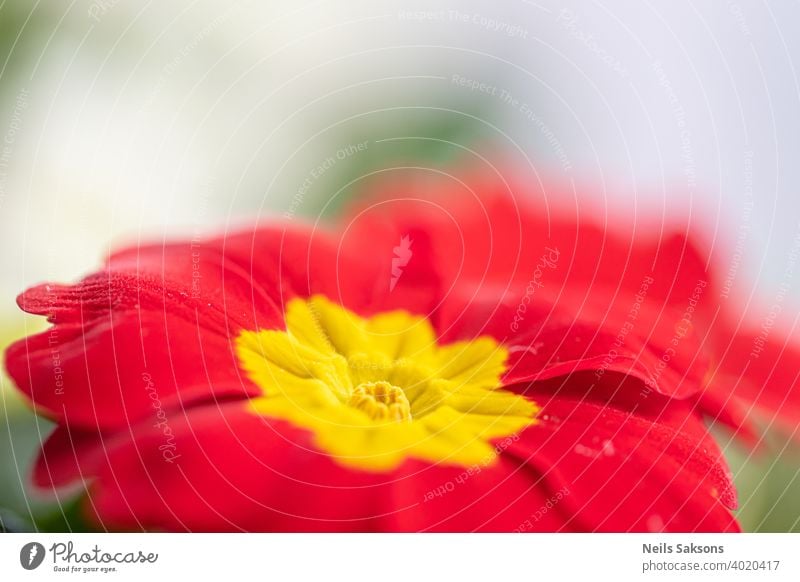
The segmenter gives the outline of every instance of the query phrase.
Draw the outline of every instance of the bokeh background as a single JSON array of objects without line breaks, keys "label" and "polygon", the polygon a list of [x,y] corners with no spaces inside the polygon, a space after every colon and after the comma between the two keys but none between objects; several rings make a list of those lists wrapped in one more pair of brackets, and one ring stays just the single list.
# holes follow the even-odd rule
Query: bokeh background
[{"label": "bokeh background", "polygon": [[[522,0],[429,2],[256,0],[209,1],[85,0],[55,2],[0,1],[0,335],[4,345],[45,325],[20,313],[13,300],[24,287],[47,280],[71,281],[97,266],[108,249],[128,242],[218,231],[244,221],[276,214],[300,220],[328,216],[354,196],[365,177],[392,167],[446,168],[479,158],[589,185],[612,222],[614,207],[666,214],[678,207],[702,218],[711,239],[731,250],[732,290],[751,321],[762,319],[782,287],[790,289],[782,303],[783,326],[790,330],[800,315],[800,167],[800,4],[787,2],[679,1],[660,3],[639,0],[560,2]],[[33,457],[52,426],[27,410],[3,376],[0,405],[0,526],[14,531],[80,529],[71,503],[49,499],[29,490],[27,479]],[[800,531],[800,454],[787,435],[769,430],[768,445],[757,455],[738,447],[725,432],[718,435],[737,477],[743,526],[750,531]],[[330,157],[336,161],[322,172],[314,170]]]}]

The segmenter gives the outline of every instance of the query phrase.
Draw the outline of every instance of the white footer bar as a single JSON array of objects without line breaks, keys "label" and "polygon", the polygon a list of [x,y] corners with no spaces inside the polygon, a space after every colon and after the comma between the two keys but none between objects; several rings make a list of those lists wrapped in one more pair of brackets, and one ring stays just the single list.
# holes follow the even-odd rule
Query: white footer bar
[{"label": "white footer bar", "polygon": [[205,580],[315,580],[357,582],[420,581],[435,580],[447,582],[505,580],[579,579],[624,581],[629,580],[800,580],[800,535],[794,534],[552,534],[182,534],[0,534],[0,571],[2,580],[169,580],[193,575]]}]

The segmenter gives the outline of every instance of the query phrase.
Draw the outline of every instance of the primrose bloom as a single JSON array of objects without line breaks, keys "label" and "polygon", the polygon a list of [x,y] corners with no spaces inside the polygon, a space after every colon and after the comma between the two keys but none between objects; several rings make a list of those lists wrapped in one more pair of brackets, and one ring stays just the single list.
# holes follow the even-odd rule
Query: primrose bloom
[{"label": "primrose bloom", "polygon": [[[461,186],[415,181],[380,184],[380,193],[325,229],[279,220],[205,240],[158,243],[119,250],[97,272],[72,285],[47,284],[29,289],[18,298],[23,310],[48,317],[53,327],[15,343],[6,354],[7,370],[38,411],[58,423],[36,463],[34,481],[40,487],[57,491],[76,484],[85,487],[82,508],[95,526],[118,530],[271,531],[737,531],[735,488],[721,452],[703,423],[706,416],[749,437],[748,411],[760,392],[723,348],[746,343],[719,314],[718,282],[681,223],[671,232],[624,223],[606,225],[552,200],[572,198],[572,192],[503,186],[473,175]],[[780,386],[781,393],[795,403],[792,386]]]}]

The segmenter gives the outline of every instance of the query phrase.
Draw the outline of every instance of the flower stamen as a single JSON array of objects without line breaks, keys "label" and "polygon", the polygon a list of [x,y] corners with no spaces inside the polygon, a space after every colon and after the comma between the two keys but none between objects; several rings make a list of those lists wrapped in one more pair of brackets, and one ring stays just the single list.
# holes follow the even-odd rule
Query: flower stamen
[{"label": "flower stamen", "polygon": [[350,406],[366,413],[372,420],[396,422],[412,421],[410,404],[402,389],[387,382],[380,381],[378,382],[366,382],[359,385],[354,389],[347,403]]}]

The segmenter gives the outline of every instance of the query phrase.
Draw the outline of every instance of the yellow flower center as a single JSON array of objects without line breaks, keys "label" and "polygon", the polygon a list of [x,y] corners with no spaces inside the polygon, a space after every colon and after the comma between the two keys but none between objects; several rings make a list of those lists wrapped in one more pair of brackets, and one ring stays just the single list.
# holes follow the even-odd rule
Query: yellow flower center
[{"label": "yellow flower center", "polygon": [[262,389],[263,395],[251,401],[251,409],[258,414],[287,421],[313,433],[315,444],[342,465],[380,472],[393,469],[409,458],[466,466],[490,463],[498,454],[491,441],[514,434],[534,423],[538,408],[533,402],[499,387],[508,352],[489,336],[440,346],[429,320],[403,311],[386,312],[365,319],[319,295],[306,300],[293,299],[286,308],[286,330],[243,331],[236,340],[236,351],[241,365],[250,379]]}]

